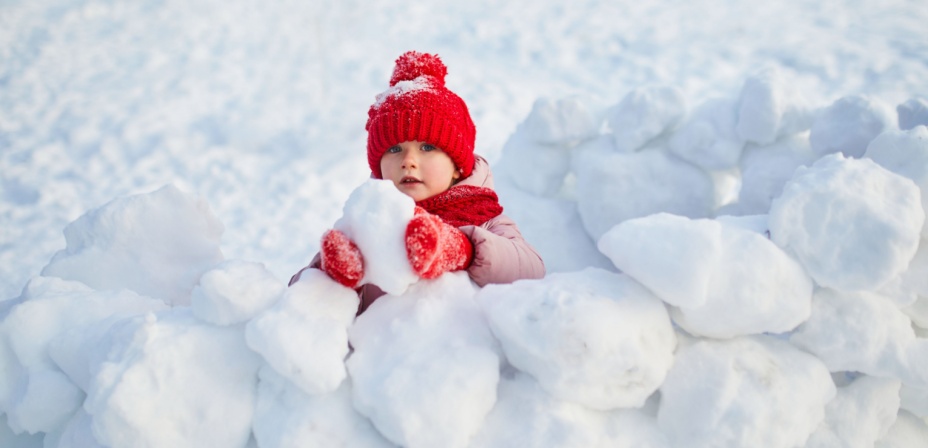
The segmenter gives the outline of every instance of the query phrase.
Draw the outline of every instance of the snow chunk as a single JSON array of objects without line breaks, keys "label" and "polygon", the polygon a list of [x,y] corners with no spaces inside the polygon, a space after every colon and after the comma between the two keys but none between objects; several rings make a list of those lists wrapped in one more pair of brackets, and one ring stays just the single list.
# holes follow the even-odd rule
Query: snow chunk
[{"label": "snow chunk", "polygon": [[465,272],[453,272],[430,281],[422,281],[414,285],[402,296],[384,296],[373,303],[356,321],[349,331],[349,339],[355,350],[346,363],[353,385],[353,399],[355,408],[370,419],[383,435],[394,443],[412,448],[421,447],[464,447],[477,431],[494,404],[499,376],[500,356],[498,346],[473,298],[476,289]]},{"label": "snow chunk", "polygon": [[763,145],[773,143],[778,137],[809,129],[813,119],[812,111],[798,92],[786,81],[778,68],[771,66],[748,78],[741,90],[738,102],[738,117],[736,129],[741,139]]},{"label": "snow chunk", "polygon": [[507,180],[520,189],[538,196],[549,197],[556,195],[561,189],[570,168],[570,161],[571,155],[568,148],[563,146],[539,144],[530,139],[524,131],[517,131],[512,134],[503,147],[501,158],[494,167],[494,174],[501,180]]},{"label": "snow chunk", "polygon": [[191,307],[193,314],[204,321],[218,325],[229,325],[247,321],[274,303],[286,289],[285,285],[271,274],[261,263],[231,260],[222,263],[202,276],[198,284],[191,293]]},{"label": "snow chunk", "polygon": [[621,407],[639,407],[658,388],[671,364],[676,341],[666,309],[651,293],[627,276],[593,268],[578,272],[552,274],[541,280],[516,282],[508,285],[486,285],[478,295],[478,300],[486,311],[492,330],[500,341],[507,358],[512,365],[536,378],[542,387],[558,399],[575,402],[593,409],[606,410]]},{"label": "snow chunk", "polygon": [[358,309],[359,299],[354,290],[341,286],[320,270],[312,269],[304,271],[299,281],[286,290],[281,300],[273,307],[259,315],[247,324],[245,335],[248,346],[263,357],[269,365],[308,394],[318,394],[331,392],[338,388],[346,376],[344,360],[349,351],[347,333]]},{"label": "snow chunk", "polygon": [[784,188],[782,195],[773,202],[768,216],[772,240],[796,258],[819,285],[846,291],[876,289],[904,271],[916,252],[925,215],[921,207],[919,190],[910,180],[892,173],[868,159],[846,159],[840,153],[821,158],[810,168],[800,168]]},{"label": "snow chunk", "polygon": [[894,127],[896,118],[888,106],[873,98],[861,95],[853,95],[840,98],[820,112],[811,127],[810,140],[812,148],[817,154],[822,155],[840,152],[849,157],[858,158],[862,156],[871,140],[884,131]]},{"label": "snow chunk", "polygon": [[352,407],[349,382],[343,382],[339,388],[330,394],[308,395],[271,369],[262,368],[259,374],[257,401],[253,426],[255,438],[260,447],[287,448],[320,447],[395,447],[378,433],[371,423]]},{"label": "snow chunk", "polygon": [[877,441],[874,448],[920,448],[924,447],[925,440],[928,440],[928,425],[922,420],[905,411],[899,413],[895,422],[885,437]]},{"label": "snow chunk", "polygon": [[896,380],[863,376],[858,378],[848,385],[837,389],[837,395],[826,407],[825,418],[821,425],[811,436],[805,446],[806,448],[857,447],[863,448],[873,447],[876,440],[884,436],[895,421],[899,410],[900,399],[899,395],[900,383]]},{"label": "snow chunk", "polygon": [[61,358],[52,360],[53,347],[63,339],[76,343],[107,319],[124,317],[166,308],[162,301],[142,297],[128,290],[97,292],[80,283],[51,277],[37,277],[30,281],[17,301],[0,322],[0,361],[4,366],[4,374],[0,376],[0,410],[8,414],[10,427],[16,432],[50,432],[63,425],[84,400],[82,388],[86,387],[88,364],[86,351],[73,352],[67,362]]},{"label": "snow chunk", "polygon": [[658,214],[624,222],[611,229],[599,242],[600,250],[612,259],[616,267],[642,283],[671,306],[674,321],[691,334],[719,338],[767,332],[779,333],[791,330],[809,317],[813,283],[797,263],[761,234],[712,220],[693,220],[669,214]]},{"label": "snow chunk", "polygon": [[911,348],[917,339],[908,318],[886,298],[867,292],[844,293],[827,289],[820,289],[814,294],[811,317],[794,332],[790,339],[792,343],[818,356],[832,372],[855,371],[875,376],[897,378],[914,385],[928,386],[928,375],[909,366]]},{"label": "snow chunk", "polygon": [[659,149],[650,149],[628,154],[617,153],[611,149],[611,142],[604,136],[578,148],[572,161],[577,180],[576,188],[579,212],[585,228],[593,239],[597,240],[614,225],[626,220],[663,212],[696,218],[707,217],[714,206],[715,199],[712,179],[706,172]]},{"label": "snow chunk", "polygon": [[722,341],[702,340],[678,350],[673,366],[661,388],[661,401],[657,417],[659,426],[675,446],[741,446],[788,447],[801,446],[823,419],[826,405],[835,395],[835,387],[828,372],[820,361],[782,341],[766,336],[754,336]]},{"label": "snow chunk", "polygon": [[389,294],[399,295],[403,293],[407,287],[418,280],[408,260],[405,244],[405,228],[414,215],[415,204],[412,199],[396,189],[392,182],[387,180],[369,179],[351,193],[343,208],[343,215],[333,226],[343,232],[357,245],[364,259],[364,276],[359,284],[373,283]]},{"label": "snow chunk", "polygon": [[244,446],[250,437],[256,394],[257,372],[261,359],[247,348],[242,328],[238,326],[219,327],[204,323],[184,310],[124,320],[114,325],[107,343],[99,349],[100,362],[97,368],[84,407],[93,418],[93,429],[102,444],[108,446],[169,446],[173,447]]},{"label": "snow chunk", "polygon": [[920,125],[928,126],[928,99],[924,98],[912,98],[897,106],[896,110],[898,115],[899,128],[903,130],[908,130]]},{"label": "snow chunk", "polygon": [[668,447],[666,439],[657,428],[655,418],[637,410],[617,410],[609,412],[596,411],[573,403],[557,400],[546,393],[530,375],[515,371],[500,380],[497,404],[488,416],[485,424],[474,439],[472,446],[486,448],[506,448],[513,447],[528,448],[569,447],[609,447],[614,448],[651,447]]},{"label": "snow chunk", "polygon": [[116,199],[97,209],[91,210],[67,226],[64,231],[67,248],[56,253],[50,262],[42,271],[42,275],[80,281],[95,289],[130,289],[142,295],[161,299],[171,305],[190,305],[190,293],[200,276],[223,259],[219,246],[223,226],[211,212],[205,200],[191,197],[172,185],[166,185],[155,192]]},{"label": "snow chunk", "polygon": [[668,86],[647,86],[637,88],[628,93],[608,114],[607,121],[611,129],[616,149],[621,152],[632,152],[642,147],[649,141],[667,131],[673,130],[686,114],[687,106],[683,93],[679,88]]},{"label": "snow chunk", "polygon": [[576,97],[557,99],[556,101],[549,98],[538,98],[533,105],[532,110],[523,123],[519,127],[519,132],[523,132],[530,139],[540,144],[555,145],[570,145],[591,138],[598,133],[600,124],[592,111],[582,100]]},{"label": "snow chunk", "polygon": [[679,130],[672,135],[669,142],[669,148],[672,153],[687,161],[707,170],[720,170],[734,167],[738,162],[744,146],[744,140],[736,133],[737,104],[731,99],[713,98],[699,105]]},{"label": "snow chunk", "polygon": [[[869,145],[864,155],[890,171],[910,179],[920,188],[922,209],[928,211],[928,127],[919,126],[907,131],[889,130],[876,137]],[[922,227],[922,237],[928,237],[928,222]]]},{"label": "snow chunk", "polygon": [[798,167],[812,165],[818,157],[812,150],[806,137],[795,135],[783,138],[768,146],[747,145],[740,162],[741,178],[741,187],[738,194],[737,202],[721,209],[718,214],[767,214],[774,199],[780,195],[784,186],[791,178]]}]

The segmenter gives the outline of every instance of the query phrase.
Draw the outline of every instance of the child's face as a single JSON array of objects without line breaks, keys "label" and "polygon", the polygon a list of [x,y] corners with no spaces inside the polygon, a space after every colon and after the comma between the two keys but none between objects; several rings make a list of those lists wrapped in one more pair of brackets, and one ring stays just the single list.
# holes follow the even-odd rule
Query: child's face
[{"label": "child's face", "polygon": [[460,173],[449,156],[438,147],[424,142],[414,141],[407,141],[394,146],[386,151],[380,161],[381,170],[384,179],[392,181],[399,190],[416,201],[420,201],[446,191],[460,177]]}]

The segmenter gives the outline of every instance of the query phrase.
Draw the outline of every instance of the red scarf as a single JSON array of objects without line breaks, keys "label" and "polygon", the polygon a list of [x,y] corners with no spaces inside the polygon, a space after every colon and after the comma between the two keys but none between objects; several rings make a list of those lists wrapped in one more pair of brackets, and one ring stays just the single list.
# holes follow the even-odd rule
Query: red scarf
[{"label": "red scarf", "polygon": [[452,226],[459,227],[469,225],[480,225],[502,213],[503,209],[498,200],[498,196],[492,189],[466,185],[453,187],[439,194],[415,203],[427,211],[438,216],[444,221]]}]

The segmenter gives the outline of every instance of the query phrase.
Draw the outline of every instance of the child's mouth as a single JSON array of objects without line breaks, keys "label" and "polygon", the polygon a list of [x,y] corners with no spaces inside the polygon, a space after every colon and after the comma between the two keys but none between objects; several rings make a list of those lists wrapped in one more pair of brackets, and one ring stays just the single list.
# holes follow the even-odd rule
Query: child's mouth
[{"label": "child's mouth", "polygon": [[406,177],[402,178],[400,183],[403,184],[417,183],[421,183],[422,182],[418,179],[413,177]]}]

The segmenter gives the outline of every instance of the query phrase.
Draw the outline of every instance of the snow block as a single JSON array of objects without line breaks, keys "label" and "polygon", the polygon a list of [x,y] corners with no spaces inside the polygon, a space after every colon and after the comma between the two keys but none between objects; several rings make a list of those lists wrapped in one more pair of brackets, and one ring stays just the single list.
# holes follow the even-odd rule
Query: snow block
[{"label": "snow block", "polygon": [[762,446],[772,448],[801,446],[824,419],[826,405],[836,394],[835,386],[826,368],[819,360],[783,341],[766,336],[752,336],[723,341],[699,341],[678,350],[673,366],[661,388],[661,400],[657,417],[659,426],[669,438],[672,446],[703,447],[729,446],[734,447]]},{"label": "snow block", "polygon": [[608,410],[623,407],[640,407],[659,386],[671,364],[676,341],[668,315],[661,302],[642,286],[627,276],[591,268],[577,273],[555,273],[541,280],[520,281],[510,285],[487,285],[478,295],[478,300],[486,311],[493,332],[500,341],[507,358],[512,365],[536,378],[541,387],[558,399],[577,403],[593,409]]},{"label": "snow block", "polygon": [[811,127],[810,140],[813,149],[819,156],[839,152],[848,157],[860,158],[864,153],[869,143],[878,135],[884,131],[895,127],[896,118],[892,112],[887,106],[876,99],[861,95],[853,95],[840,98],[820,112]]},{"label": "snow block", "polygon": [[783,74],[774,66],[770,66],[747,78],[741,90],[738,101],[738,116],[736,130],[741,139],[763,145],[772,143],[780,137],[809,129],[813,119],[813,112],[804,99],[784,78]]},{"label": "snow block", "polygon": [[928,126],[928,99],[924,98],[911,98],[896,107],[898,118],[899,128],[903,130],[908,130],[921,125]]},{"label": "snow block", "polygon": [[600,250],[610,258],[618,269],[639,281],[673,307],[671,313],[675,322],[691,334],[719,338],[768,332],[777,333],[790,331],[809,317],[813,283],[801,266],[761,234],[707,219],[695,220],[668,214],[657,214],[623,222],[605,234],[599,242]]},{"label": "snow block", "polygon": [[524,121],[519,127],[519,132],[523,133],[532,141],[546,145],[572,145],[593,137],[598,133],[600,125],[599,120],[584,101],[576,97],[569,97],[556,100],[548,98],[538,98],[533,105],[532,110]]},{"label": "snow block", "polygon": [[732,168],[737,164],[745,144],[744,140],[736,133],[737,113],[737,102],[726,98],[713,98],[697,106],[686,121],[671,137],[669,141],[669,150],[678,157],[702,168],[708,170],[720,170]]},{"label": "snow block", "polygon": [[782,195],[773,201],[769,216],[769,223],[772,240],[801,263],[818,285],[845,291],[873,290],[888,282],[905,270],[916,253],[925,217],[918,189],[912,181],[889,171],[868,159],[848,159],[839,154],[824,157],[808,168],[800,168],[785,186]]},{"label": "snow block", "polygon": [[676,87],[666,86],[648,86],[634,89],[630,92],[615,106],[608,112],[607,121],[612,132],[615,148],[620,152],[634,152],[656,137],[666,132],[672,131],[685,117],[687,110],[686,102],[682,91]]},{"label": "snow block", "polygon": [[223,227],[204,200],[190,196],[172,185],[166,185],[155,192],[116,199],[101,207],[87,212],[64,229],[67,248],[56,253],[48,265],[42,271],[42,275],[80,281],[97,290],[114,289],[130,289],[142,295],[161,299],[172,305],[189,305],[191,291],[202,273],[224,260],[219,245]]},{"label": "snow block", "polygon": [[[928,212],[928,127],[918,126],[907,131],[891,130],[885,131],[874,139],[868,146],[864,156],[873,160],[886,169],[910,179],[920,188],[922,209]],[[928,222],[922,227],[922,236],[928,239]]]},{"label": "snow block", "polygon": [[222,263],[202,276],[191,294],[191,309],[195,316],[207,322],[219,325],[229,325],[247,321],[274,303],[286,291],[286,286],[266,269],[263,264],[238,260],[230,260]]}]

